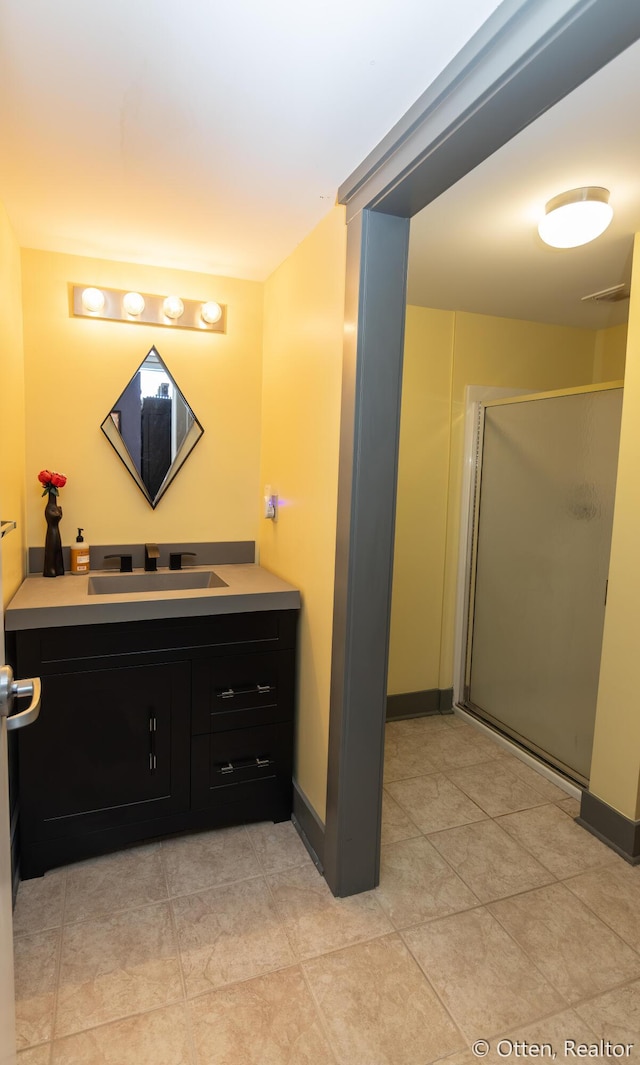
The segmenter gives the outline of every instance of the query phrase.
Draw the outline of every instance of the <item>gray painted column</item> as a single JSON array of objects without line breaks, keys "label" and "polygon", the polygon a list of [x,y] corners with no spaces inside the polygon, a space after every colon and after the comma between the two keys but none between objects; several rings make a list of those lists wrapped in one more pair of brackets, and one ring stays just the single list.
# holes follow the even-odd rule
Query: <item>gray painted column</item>
[{"label": "gray painted column", "polygon": [[335,588],[327,814],[324,853],[325,876],[335,895],[348,895],[371,888],[379,879],[380,816],[395,515],[397,462],[405,314],[409,220],[364,210],[351,221],[348,229],[346,310]]}]

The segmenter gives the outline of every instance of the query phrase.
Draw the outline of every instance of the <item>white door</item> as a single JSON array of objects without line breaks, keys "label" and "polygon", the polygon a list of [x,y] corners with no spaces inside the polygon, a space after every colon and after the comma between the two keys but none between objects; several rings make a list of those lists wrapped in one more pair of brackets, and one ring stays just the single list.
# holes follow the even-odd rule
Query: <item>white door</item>
[{"label": "white door", "polygon": [[[15,1035],[11,871],[7,743],[7,712],[11,711],[14,696],[31,696],[31,701],[28,709],[15,716],[9,727],[13,728],[28,724],[38,716],[40,698],[40,681],[29,681],[15,685],[10,670],[4,666],[4,635],[3,612],[0,608],[0,668],[0,711],[0,1065],[16,1065]],[[0,537],[0,606],[2,602],[1,571],[1,549],[2,541]]]}]

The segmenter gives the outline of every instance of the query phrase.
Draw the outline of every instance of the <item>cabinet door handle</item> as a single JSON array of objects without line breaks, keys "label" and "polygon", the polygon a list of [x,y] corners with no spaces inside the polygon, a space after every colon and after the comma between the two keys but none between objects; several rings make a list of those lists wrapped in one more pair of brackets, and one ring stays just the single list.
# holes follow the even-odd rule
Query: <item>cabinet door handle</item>
[{"label": "cabinet door handle", "polygon": [[154,773],[157,768],[156,740],[157,728],[157,719],[153,710],[149,710],[149,772]]}]

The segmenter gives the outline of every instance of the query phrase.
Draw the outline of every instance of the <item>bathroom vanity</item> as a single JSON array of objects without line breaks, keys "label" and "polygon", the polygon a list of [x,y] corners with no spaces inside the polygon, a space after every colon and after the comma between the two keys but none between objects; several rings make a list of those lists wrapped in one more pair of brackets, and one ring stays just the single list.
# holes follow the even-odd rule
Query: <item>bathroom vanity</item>
[{"label": "bathroom vanity", "polygon": [[37,724],[19,734],[19,771],[20,861],[22,879],[40,875],[54,866],[167,834],[261,820],[285,821],[291,814],[296,630],[300,593],[257,565],[215,566],[219,586],[180,590],[108,591],[97,596],[89,591],[91,577],[27,578],[6,613],[8,652],[18,676],[42,678],[42,709]]}]

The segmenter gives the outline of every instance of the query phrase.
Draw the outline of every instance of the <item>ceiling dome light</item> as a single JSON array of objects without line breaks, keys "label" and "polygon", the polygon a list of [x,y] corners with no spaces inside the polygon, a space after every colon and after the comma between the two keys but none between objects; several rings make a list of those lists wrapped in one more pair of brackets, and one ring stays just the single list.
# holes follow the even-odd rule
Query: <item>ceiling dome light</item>
[{"label": "ceiling dome light", "polygon": [[184,312],[184,305],[182,299],[177,296],[168,296],[163,303],[163,310],[165,315],[169,318],[175,320],[179,319]]},{"label": "ceiling dome light", "polygon": [[104,309],[105,303],[105,296],[103,292],[97,288],[90,287],[83,290],[82,295],[82,305],[84,310],[90,313],[99,313]]},{"label": "ceiling dome light", "polygon": [[127,292],[123,298],[123,306],[126,313],[134,317],[138,316],[144,311],[145,305],[144,297],[140,293],[134,292]]},{"label": "ceiling dome light", "polygon": [[219,321],[222,316],[222,307],[216,301],[210,301],[203,304],[201,310],[201,316],[203,321],[208,325],[212,325]]},{"label": "ceiling dome light", "polygon": [[568,191],[553,198],[546,204],[545,213],[538,226],[539,235],[544,242],[553,247],[560,248],[569,248],[583,245],[595,239],[603,233],[611,222],[613,211],[609,203],[609,190],[598,187],[586,187]]}]

